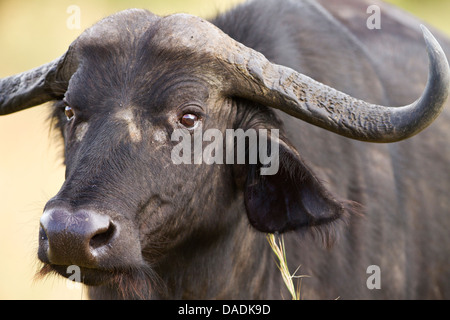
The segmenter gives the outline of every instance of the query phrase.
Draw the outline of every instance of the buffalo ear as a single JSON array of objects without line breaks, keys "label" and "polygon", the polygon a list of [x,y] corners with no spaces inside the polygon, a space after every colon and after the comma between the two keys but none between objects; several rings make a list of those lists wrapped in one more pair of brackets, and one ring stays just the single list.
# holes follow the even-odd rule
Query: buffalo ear
[{"label": "buffalo ear", "polygon": [[247,177],[244,189],[245,206],[250,224],[259,231],[271,233],[277,232],[281,233],[292,230],[325,225],[343,216],[345,211],[343,203],[335,199],[314,174],[303,162],[295,149],[287,144],[282,140],[276,140],[279,147],[279,164],[278,171],[271,175],[262,175],[261,171],[266,165],[259,163],[247,165]]}]

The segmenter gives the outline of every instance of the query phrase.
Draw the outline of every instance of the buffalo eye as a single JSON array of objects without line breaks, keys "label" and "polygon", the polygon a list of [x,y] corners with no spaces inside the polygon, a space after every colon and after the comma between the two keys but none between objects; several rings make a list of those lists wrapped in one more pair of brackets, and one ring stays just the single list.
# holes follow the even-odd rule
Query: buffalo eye
[{"label": "buffalo eye", "polygon": [[74,112],[71,107],[67,106],[65,106],[65,110],[64,111],[68,121],[70,121],[74,116],[75,115]]},{"label": "buffalo eye", "polygon": [[194,128],[194,127],[199,119],[197,115],[189,113],[187,113],[183,115],[180,121],[182,125],[186,127],[187,128]]}]

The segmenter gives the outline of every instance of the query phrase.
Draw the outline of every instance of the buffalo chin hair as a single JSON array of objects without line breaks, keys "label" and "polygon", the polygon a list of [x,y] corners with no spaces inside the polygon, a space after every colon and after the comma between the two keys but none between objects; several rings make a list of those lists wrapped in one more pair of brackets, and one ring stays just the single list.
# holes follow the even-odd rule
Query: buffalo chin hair
[{"label": "buffalo chin hair", "polygon": [[[144,265],[136,267],[128,267],[124,270],[111,270],[106,282],[98,286],[89,286],[89,297],[95,299],[97,295],[103,299],[145,300],[151,299],[155,295],[157,296],[162,295],[165,290],[164,286],[161,280],[151,267]],[[61,274],[48,264],[41,263],[41,265],[34,277],[34,281],[40,281],[52,275],[56,275],[61,276]],[[81,284],[84,284],[81,278]]]}]

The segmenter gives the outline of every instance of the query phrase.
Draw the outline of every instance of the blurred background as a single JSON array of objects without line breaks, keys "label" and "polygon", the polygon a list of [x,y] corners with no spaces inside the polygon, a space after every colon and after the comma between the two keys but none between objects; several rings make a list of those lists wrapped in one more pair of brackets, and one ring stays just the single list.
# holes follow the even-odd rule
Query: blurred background
[{"label": "blurred background", "polygon": [[[35,281],[34,276],[39,267],[37,255],[39,220],[43,208],[48,199],[57,193],[64,179],[64,168],[61,157],[62,151],[61,143],[55,138],[56,133],[51,131],[48,119],[48,108],[34,108],[0,118],[0,299],[86,299],[86,292],[81,288],[68,288],[65,279],[53,276]],[[127,8],[144,8],[161,15],[179,12],[184,12],[208,18],[233,6],[243,0],[134,0],[128,1],[112,0],[0,0],[0,78],[34,68],[61,56],[73,40],[84,30],[105,16]],[[390,0],[390,2],[404,8],[433,26],[450,35],[450,0]],[[80,8],[79,29],[77,20],[70,19],[75,12],[68,10]]]}]

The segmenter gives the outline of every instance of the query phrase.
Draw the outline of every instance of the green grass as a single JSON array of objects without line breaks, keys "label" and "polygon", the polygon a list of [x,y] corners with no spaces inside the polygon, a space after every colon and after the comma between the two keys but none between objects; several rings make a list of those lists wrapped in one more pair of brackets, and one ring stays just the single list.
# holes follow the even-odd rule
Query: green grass
[{"label": "green grass", "polygon": [[420,18],[430,25],[435,27],[439,29],[448,35],[450,35],[450,0],[426,0],[428,1],[420,0],[389,0],[385,1],[393,4],[408,11],[412,14]]}]

